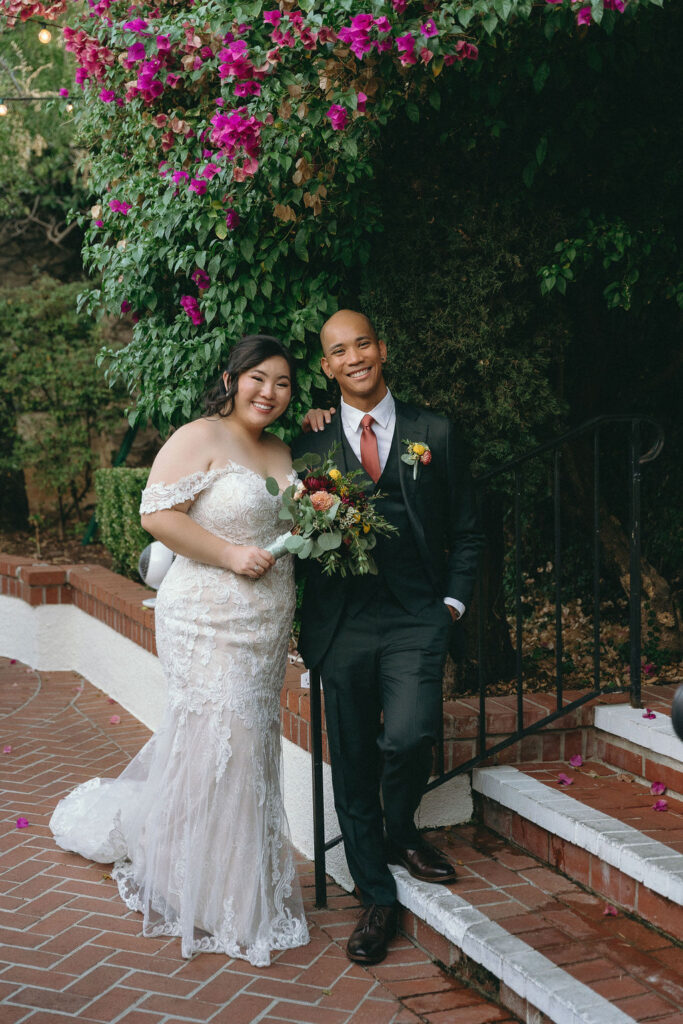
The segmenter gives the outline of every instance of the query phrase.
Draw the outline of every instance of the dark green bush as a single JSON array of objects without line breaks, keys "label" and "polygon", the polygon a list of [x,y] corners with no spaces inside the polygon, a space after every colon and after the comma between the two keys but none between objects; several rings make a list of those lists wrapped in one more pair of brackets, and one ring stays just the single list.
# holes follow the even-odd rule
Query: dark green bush
[{"label": "dark green bush", "polygon": [[95,488],[97,500],[96,515],[102,542],[112,556],[114,570],[134,579],[138,579],[137,567],[140,553],[153,539],[141,526],[139,511],[141,493],[145,486],[149,473],[149,468],[135,468],[118,467],[98,469],[95,474]]}]

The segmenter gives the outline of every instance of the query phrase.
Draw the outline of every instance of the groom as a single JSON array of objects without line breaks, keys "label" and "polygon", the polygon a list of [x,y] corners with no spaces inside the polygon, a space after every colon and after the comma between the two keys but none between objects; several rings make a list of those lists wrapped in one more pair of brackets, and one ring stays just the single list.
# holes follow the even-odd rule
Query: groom
[{"label": "groom", "polygon": [[[377,510],[398,528],[398,534],[378,538],[374,553],[379,575],[345,578],[324,576],[316,563],[309,563],[304,593],[299,649],[307,666],[321,668],[335,802],[344,841],[348,865],[365,908],[346,948],[350,960],[375,964],[384,958],[397,924],[396,884],[387,864],[399,864],[423,881],[447,883],[456,880],[452,865],[421,839],[413,819],[427,781],[442,708],[442,675],[451,623],[462,615],[473,588],[481,537],[477,526],[467,465],[455,428],[444,416],[394,400],[382,376],[387,349],[364,314],[341,309],[326,322],[321,333],[323,371],[341,387],[341,409],[322,430],[298,437],[292,448],[295,458],[311,451],[323,456],[338,443],[337,464],[343,472],[362,468],[361,482],[367,490],[383,492]],[[414,476],[413,466],[401,461],[407,443],[422,444],[428,454]],[[383,800],[386,839],[384,833],[380,788]]]}]

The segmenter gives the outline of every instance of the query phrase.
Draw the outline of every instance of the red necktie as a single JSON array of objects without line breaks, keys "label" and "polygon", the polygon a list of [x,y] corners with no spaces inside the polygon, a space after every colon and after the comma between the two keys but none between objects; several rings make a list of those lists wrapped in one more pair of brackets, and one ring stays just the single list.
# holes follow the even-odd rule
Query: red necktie
[{"label": "red necktie", "polygon": [[372,427],[374,420],[370,414],[365,414],[361,421],[362,430],[360,444],[361,461],[363,468],[376,484],[381,474],[381,470],[378,449],[377,439]]}]

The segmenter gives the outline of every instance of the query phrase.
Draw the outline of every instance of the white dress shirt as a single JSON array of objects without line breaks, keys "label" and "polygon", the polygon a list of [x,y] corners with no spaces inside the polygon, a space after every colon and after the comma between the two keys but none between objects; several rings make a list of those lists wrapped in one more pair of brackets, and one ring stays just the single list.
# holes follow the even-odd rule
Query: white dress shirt
[{"label": "white dress shirt", "polygon": [[[388,388],[385,397],[369,412],[375,422],[371,425],[377,439],[380,470],[384,470],[391,449],[396,423],[395,401]],[[349,405],[342,398],[340,406],[341,421],[345,436],[358,461],[361,462],[361,453],[360,449],[362,429],[361,422],[366,412]],[[465,613],[465,605],[455,598],[445,597],[443,602],[455,609],[460,617]]]}]

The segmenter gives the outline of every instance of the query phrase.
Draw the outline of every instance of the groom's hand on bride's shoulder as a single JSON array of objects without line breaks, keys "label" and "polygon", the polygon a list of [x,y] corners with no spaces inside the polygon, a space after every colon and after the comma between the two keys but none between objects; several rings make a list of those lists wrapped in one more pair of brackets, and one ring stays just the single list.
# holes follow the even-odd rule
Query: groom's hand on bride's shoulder
[{"label": "groom's hand on bride's shoulder", "polygon": [[316,432],[323,430],[325,426],[331,422],[331,417],[336,411],[335,406],[328,409],[312,408],[306,414],[301,423],[301,428],[303,433]]}]

